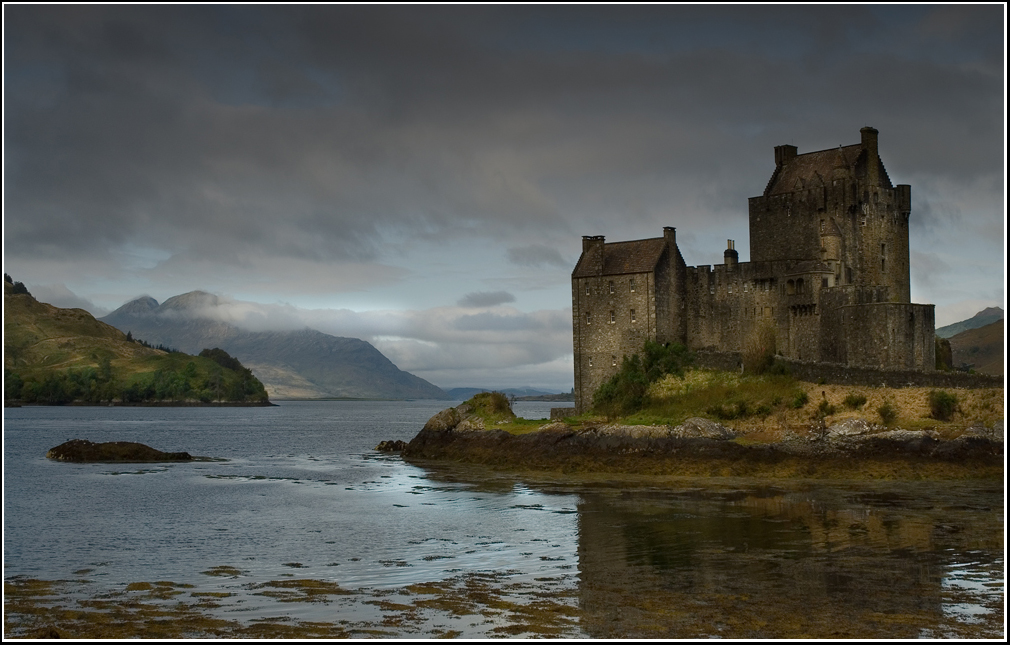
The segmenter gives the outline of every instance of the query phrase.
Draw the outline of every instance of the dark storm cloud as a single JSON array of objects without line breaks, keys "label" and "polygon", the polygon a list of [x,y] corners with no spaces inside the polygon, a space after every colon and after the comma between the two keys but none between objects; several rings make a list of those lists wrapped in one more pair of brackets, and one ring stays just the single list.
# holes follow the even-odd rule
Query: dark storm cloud
[{"label": "dark storm cloud", "polygon": [[[249,256],[368,262],[380,258],[391,235],[431,240],[490,236],[505,246],[512,263],[561,267],[564,256],[543,251],[589,230],[605,232],[648,231],[675,220],[680,227],[743,225],[747,197],[760,193],[772,169],[771,146],[794,142],[804,151],[856,142],[860,125],[877,126],[891,176],[944,173],[956,177],[998,172],[1002,153],[1002,8],[744,7],[450,7],[16,6],[5,9],[6,99],[6,255],[61,258],[94,256],[127,243],[234,265]],[[526,246],[530,229],[536,229],[545,246]]]},{"label": "dark storm cloud", "polygon": [[514,302],[516,299],[514,295],[505,291],[497,291],[493,292],[476,292],[468,293],[457,302],[460,307],[472,308],[491,307],[503,304]]}]

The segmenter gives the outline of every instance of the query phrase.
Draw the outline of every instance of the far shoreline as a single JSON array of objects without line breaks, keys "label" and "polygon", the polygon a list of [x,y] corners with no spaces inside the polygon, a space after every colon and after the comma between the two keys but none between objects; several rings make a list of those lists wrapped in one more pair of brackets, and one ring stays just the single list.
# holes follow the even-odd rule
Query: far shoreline
[{"label": "far shoreline", "polygon": [[130,402],[108,402],[98,403],[80,402],[50,403],[25,403],[14,401],[4,401],[4,408],[41,407],[276,407],[276,403],[270,401],[242,402],[200,402],[178,401]]}]

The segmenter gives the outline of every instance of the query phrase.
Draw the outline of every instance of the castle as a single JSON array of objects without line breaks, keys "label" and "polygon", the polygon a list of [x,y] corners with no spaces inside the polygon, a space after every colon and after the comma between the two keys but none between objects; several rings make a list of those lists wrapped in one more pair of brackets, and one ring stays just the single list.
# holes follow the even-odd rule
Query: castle
[{"label": "castle", "polygon": [[595,390],[618,370],[623,356],[640,352],[646,340],[681,343],[691,350],[741,352],[748,341],[760,333],[774,333],[776,350],[786,358],[888,370],[934,370],[934,306],[910,303],[909,244],[910,185],[893,185],[878,155],[878,130],[865,126],[858,144],[802,154],[792,145],[775,146],[775,168],[762,195],[749,200],[750,262],[740,263],[732,240],[728,241],[723,265],[687,266],[677,246],[675,228],[665,226],[662,238],[607,243],[603,236],[583,236],[583,252],[572,274],[575,409],[588,410]]}]

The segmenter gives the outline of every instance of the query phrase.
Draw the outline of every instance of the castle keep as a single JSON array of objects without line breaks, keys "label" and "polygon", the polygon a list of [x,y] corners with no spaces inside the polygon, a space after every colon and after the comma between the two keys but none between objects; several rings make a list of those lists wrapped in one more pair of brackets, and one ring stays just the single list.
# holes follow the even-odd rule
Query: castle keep
[{"label": "castle keep", "polygon": [[618,370],[623,356],[639,352],[646,340],[681,343],[693,350],[741,352],[748,341],[767,329],[773,330],[777,351],[787,358],[887,370],[934,370],[934,306],[910,303],[908,224],[910,209],[910,185],[893,185],[877,153],[878,131],[866,126],[858,144],[802,154],[791,144],[775,147],[775,168],[762,195],[749,199],[750,262],[740,263],[732,240],[728,241],[723,265],[688,267],[678,249],[674,227],[665,227],[661,238],[609,243],[601,236],[583,236],[583,252],[572,274],[575,398],[578,411],[589,409],[595,390]]}]

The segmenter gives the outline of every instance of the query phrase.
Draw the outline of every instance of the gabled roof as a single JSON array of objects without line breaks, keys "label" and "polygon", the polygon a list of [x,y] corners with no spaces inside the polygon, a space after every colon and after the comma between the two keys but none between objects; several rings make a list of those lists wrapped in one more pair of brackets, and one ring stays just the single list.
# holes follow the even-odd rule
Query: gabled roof
[{"label": "gabled roof", "polygon": [[854,168],[862,150],[861,143],[825,150],[798,155],[776,169],[764,195],[781,194],[818,186],[830,185],[836,167],[847,171]]},{"label": "gabled roof", "polygon": [[[603,249],[603,268],[602,275],[614,275],[651,272],[655,269],[666,246],[665,238],[651,238],[647,239],[609,243],[605,243]],[[591,262],[587,260],[587,253],[583,253],[572,275],[573,278],[592,277],[598,275],[590,268]]]}]

